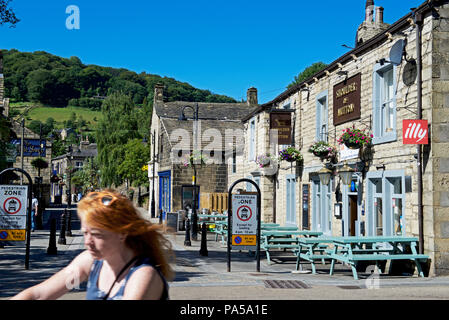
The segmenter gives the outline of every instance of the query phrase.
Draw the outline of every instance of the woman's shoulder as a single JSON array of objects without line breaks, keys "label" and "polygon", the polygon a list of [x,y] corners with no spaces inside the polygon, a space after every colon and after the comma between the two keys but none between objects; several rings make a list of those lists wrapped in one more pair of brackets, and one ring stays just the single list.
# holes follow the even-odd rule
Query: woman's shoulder
[{"label": "woman's shoulder", "polygon": [[136,264],[133,271],[128,280],[127,285],[125,291],[124,299],[159,299],[164,291],[166,285],[165,280],[162,275],[157,269],[157,268],[150,263],[146,262],[145,263],[141,262],[143,263]]},{"label": "woman's shoulder", "polygon": [[91,268],[95,261],[91,254],[86,250],[82,252],[77,256],[72,261],[69,266],[76,267],[77,267],[79,271],[83,274],[89,274]]}]

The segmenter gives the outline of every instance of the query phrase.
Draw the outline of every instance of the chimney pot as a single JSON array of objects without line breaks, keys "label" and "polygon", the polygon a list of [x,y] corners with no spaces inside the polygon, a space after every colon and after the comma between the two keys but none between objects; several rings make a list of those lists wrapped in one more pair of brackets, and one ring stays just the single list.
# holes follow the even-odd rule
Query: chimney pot
[{"label": "chimney pot", "polygon": [[382,7],[377,7],[376,10],[376,22],[379,24],[383,24],[383,14],[384,8]]},{"label": "chimney pot", "polygon": [[365,10],[365,22],[369,23],[372,22],[373,22],[374,6],[374,1],[372,0],[367,0]]}]

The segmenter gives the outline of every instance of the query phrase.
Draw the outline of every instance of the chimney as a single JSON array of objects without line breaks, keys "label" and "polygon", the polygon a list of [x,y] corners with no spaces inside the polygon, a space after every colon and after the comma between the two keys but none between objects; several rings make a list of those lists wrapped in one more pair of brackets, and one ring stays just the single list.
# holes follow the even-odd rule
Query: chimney
[{"label": "chimney", "polygon": [[250,106],[254,106],[258,104],[257,89],[253,87],[252,87],[247,90],[247,104]]},{"label": "chimney", "polygon": [[383,24],[383,14],[384,8],[382,7],[376,7],[376,23],[379,24]]},{"label": "chimney", "polygon": [[159,102],[163,102],[163,93],[164,85],[161,83],[157,83],[154,88],[154,103]]},{"label": "chimney", "polygon": [[373,22],[374,6],[374,1],[372,0],[367,0],[365,10],[365,22],[369,23],[372,22]]}]

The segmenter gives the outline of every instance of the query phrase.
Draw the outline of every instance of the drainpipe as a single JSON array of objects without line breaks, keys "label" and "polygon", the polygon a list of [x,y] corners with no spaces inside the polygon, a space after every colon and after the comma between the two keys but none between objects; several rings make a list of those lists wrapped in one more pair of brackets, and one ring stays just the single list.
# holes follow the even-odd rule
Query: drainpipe
[{"label": "drainpipe", "polygon": [[[416,43],[417,65],[417,119],[420,120],[422,119],[422,53],[421,49],[422,43],[422,32],[423,18],[422,13],[418,12],[414,12],[416,27]],[[423,185],[422,162],[422,147],[419,143],[417,146],[417,171],[418,199],[418,213],[419,235],[419,253],[423,255],[424,249],[424,240],[423,233],[424,235],[423,220]]]}]

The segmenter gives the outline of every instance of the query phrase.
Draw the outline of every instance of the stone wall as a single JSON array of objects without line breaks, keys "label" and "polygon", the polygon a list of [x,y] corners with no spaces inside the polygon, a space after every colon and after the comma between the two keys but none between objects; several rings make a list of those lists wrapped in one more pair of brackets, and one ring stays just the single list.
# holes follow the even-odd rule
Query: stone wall
[{"label": "stone wall", "polygon": [[431,46],[433,47],[432,62],[432,88],[431,103],[432,109],[428,113],[432,117],[431,130],[431,134],[432,140],[430,161],[433,167],[433,180],[430,184],[433,190],[433,215],[426,209],[425,227],[432,222],[434,238],[425,238],[426,242],[434,243],[434,257],[436,274],[449,274],[449,123],[449,44],[449,25],[443,21],[449,18],[449,5],[445,5],[437,10],[442,20],[434,20],[432,24],[434,30],[432,34]]}]

